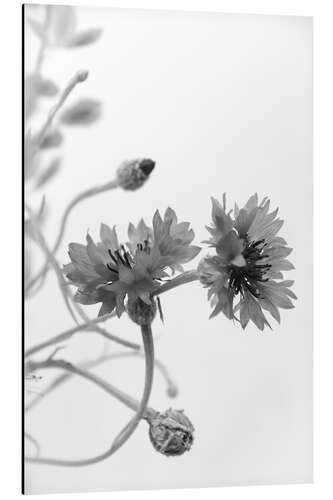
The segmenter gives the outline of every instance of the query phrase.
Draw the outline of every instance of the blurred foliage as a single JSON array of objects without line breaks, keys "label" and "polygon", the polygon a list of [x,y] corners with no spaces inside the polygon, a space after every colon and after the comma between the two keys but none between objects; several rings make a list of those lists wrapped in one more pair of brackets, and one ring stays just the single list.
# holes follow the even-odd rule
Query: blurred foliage
[{"label": "blurred foliage", "polygon": [[39,19],[30,17],[35,11],[29,9],[30,15],[27,21],[33,32],[38,37],[40,46],[34,70],[25,76],[24,95],[25,133],[24,160],[25,180],[33,180],[33,187],[37,189],[43,188],[60,172],[61,160],[58,153],[51,161],[49,157],[50,152],[61,147],[64,142],[64,134],[59,128],[64,125],[89,125],[98,120],[101,114],[101,102],[92,98],[84,98],[72,105],[69,105],[59,117],[56,125],[52,124],[45,132],[41,141],[37,140],[39,132],[32,132],[31,122],[38,109],[40,99],[50,99],[58,98],[62,105],[67,97],[66,88],[60,96],[59,86],[50,78],[42,74],[42,66],[48,51],[61,49],[78,48],[94,43],[101,37],[102,29],[94,27],[86,30],[79,30],[75,7],[68,6],[42,6],[44,13],[44,23]]}]

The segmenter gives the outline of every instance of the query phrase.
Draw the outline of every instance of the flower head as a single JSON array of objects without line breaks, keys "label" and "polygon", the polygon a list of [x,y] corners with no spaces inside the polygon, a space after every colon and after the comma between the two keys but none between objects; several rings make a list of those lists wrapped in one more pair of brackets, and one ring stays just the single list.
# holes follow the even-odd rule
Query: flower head
[{"label": "flower head", "polygon": [[278,323],[280,319],[279,308],[289,309],[294,307],[291,298],[296,299],[295,295],[290,289],[294,281],[283,281],[282,271],[292,270],[294,266],[285,258],[291,253],[292,249],[286,246],[286,241],[277,235],[283,223],[277,216],[278,209],[269,212],[270,201],[266,198],[259,204],[257,194],[254,194],[240,210],[235,203],[234,210],[226,211],[226,197],[223,195],[223,206],[216,199],[212,199],[212,213],[213,225],[207,228],[211,236],[207,243],[216,250],[216,255],[205,257],[200,263],[198,268],[200,279],[204,286],[208,287],[208,296],[214,307],[211,317],[215,316],[220,312],[224,313],[228,319],[237,319],[245,329],[250,320],[262,331],[266,325],[270,326],[262,310],[268,311]]},{"label": "flower head", "polygon": [[182,455],[185,451],[189,451],[193,443],[193,438],[194,428],[188,417],[184,414],[183,410],[173,410],[171,408],[162,414],[158,414],[153,418],[149,420],[149,437],[155,449],[159,452],[167,456],[173,456]]},{"label": "flower head", "polygon": [[80,304],[89,304],[102,303],[98,316],[110,313],[115,309],[119,317],[125,309],[125,300],[127,299],[127,309],[130,314],[137,314],[139,325],[149,314],[153,317],[156,311],[151,294],[157,291],[165,279],[177,271],[182,271],[182,265],[193,259],[200,252],[200,247],[190,245],[194,238],[194,233],[187,222],[178,223],[176,214],[172,209],[167,208],[163,220],[158,210],[154,215],[152,228],[148,227],[142,219],[136,227],[130,222],[128,229],[128,242],[120,245],[115,228],[111,228],[105,224],[101,224],[100,233],[101,241],[96,244],[88,233],[86,238],[87,245],[73,243],[69,244],[69,254],[71,262],[64,267],[64,271],[69,281],[78,288],[75,298]]}]

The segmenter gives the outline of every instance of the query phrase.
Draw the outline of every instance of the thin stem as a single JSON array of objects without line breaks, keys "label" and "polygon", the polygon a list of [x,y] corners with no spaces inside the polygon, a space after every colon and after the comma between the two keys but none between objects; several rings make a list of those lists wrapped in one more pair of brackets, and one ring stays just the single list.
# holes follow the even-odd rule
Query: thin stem
[{"label": "thin stem", "polygon": [[42,233],[39,228],[39,223],[38,225],[37,219],[34,213],[27,204],[25,206],[31,217],[31,220],[33,224],[33,229],[35,230],[37,239],[36,240],[42,250],[51,264],[54,270],[58,280],[60,290],[66,306],[74,321],[78,324],[70,303],[69,297],[67,291],[67,284],[65,280],[62,272],[54,256],[51,252],[47,245],[44,237]]},{"label": "thin stem", "polygon": [[36,140],[36,147],[38,148],[41,144],[47,132],[51,126],[54,119],[57,113],[64,103],[72,91],[76,86],[78,84],[83,82],[87,79],[88,75],[88,70],[80,70],[70,79],[67,85],[60,96],[59,100],[56,104],[50,111],[44,124],[37,135]]},{"label": "thin stem", "polygon": [[[48,359],[41,361],[27,361],[27,371],[36,371],[55,368],[56,369],[61,369],[67,372],[60,377],[68,377],[72,375],[77,375],[90,381],[99,387],[134,411],[138,411],[139,403],[137,400],[101,378],[87,370],[87,365],[84,367],[80,367],[73,365],[73,364],[62,359]],[[143,418],[149,415],[155,415],[157,412],[151,408],[146,408],[146,414]]]},{"label": "thin stem", "polygon": [[40,446],[37,440],[29,433],[24,432],[24,438],[31,442],[34,445],[36,453],[36,457],[38,457],[40,454]]},{"label": "thin stem", "polygon": [[[84,363],[79,367],[84,370],[88,370],[95,367],[110,361],[118,359],[133,357],[139,358],[140,357],[144,357],[143,353],[139,351],[135,352],[121,352],[103,355],[95,359],[90,360]],[[62,374],[52,381],[46,389],[33,399],[25,408],[26,413],[36,406],[39,402],[44,401],[45,397],[49,395],[57,388],[70,380],[74,374],[69,372],[68,373]],[[155,358],[155,366],[160,372],[164,378],[167,386],[167,394],[171,397],[176,397],[178,390],[176,383],[172,379],[165,365],[159,360]]]},{"label": "thin stem", "polygon": [[[55,254],[58,250],[64,236],[69,216],[72,210],[81,202],[91,197],[118,187],[118,182],[115,180],[105,184],[86,190],[79,194],[70,202],[66,208],[61,220],[60,227],[57,238],[52,249],[52,253]],[[49,263],[47,260],[42,268],[28,283],[25,290],[27,293],[40,279],[44,280],[49,269]]]},{"label": "thin stem", "polygon": [[163,293],[181,285],[195,281],[199,279],[199,276],[197,270],[191,270],[183,273],[175,278],[172,279],[166,282],[154,292],[152,294],[153,296],[157,296]]},{"label": "thin stem", "polygon": [[[124,428],[116,438],[109,449],[100,455],[86,459],[80,460],[67,460],[48,458],[42,458],[26,457],[27,462],[60,466],[70,466],[77,467],[89,465],[97,463],[108,458],[118,450],[131,436],[137,427],[141,419],[147,417],[147,407],[152,387],[154,367],[154,351],[152,333],[150,324],[141,327],[145,356],[145,381],[143,393],[141,400],[136,409],[136,414]],[[119,390],[94,375],[79,369],[70,364],[63,361],[45,360],[46,367],[57,366],[74,372],[90,380],[119,399],[123,396]],[[126,397],[126,404],[123,399],[123,402],[133,409],[133,404],[137,405],[134,399]],[[30,363],[30,370],[38,365]]]},{"label": "thin stem", "polygon": [[[110,318],[114,316],[112,312],[111,314],[100,317],[90,321],[90,323],[85,323],[72,328],[49,339],[28,349],[25,354],[25,357],[28,357],[44,349],[69,339],[75,334],[84,330],[88,330],[99,323],[105,321]],[[101,329],[97,331],[103,336],[122,345],[136,350],[140,349],[140,345],[135,343],[130,342],[119,337],[109,333]]]},{"label": "thin stem", "polygon": [[39,75],[41,72],[42,65],[45,57],[46,45],[47,45],[46,40],[46,33],[48,29],[50,22],[51,6],[47,5],[45,7],[45,16],[43,30],[45,34],[45,35],[41,40],[41,41],[34,71],[35,75]]}]

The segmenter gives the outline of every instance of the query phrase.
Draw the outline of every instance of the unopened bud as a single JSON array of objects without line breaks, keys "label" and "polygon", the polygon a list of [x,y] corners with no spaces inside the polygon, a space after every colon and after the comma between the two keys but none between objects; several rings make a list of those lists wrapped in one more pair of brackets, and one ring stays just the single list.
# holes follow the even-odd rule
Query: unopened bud
[{"label": "unopened bud", "polygon": [[77,81],[81,83],[82,82],[83,82],[87,79],[89,74],[88,70],[79,70],[76,75]]},{"label": "unopened bud", "polygon": [[193,439],[194,428],[191,422],[183,412],[183,410],[174,410],[170,408],[165,413],[156,415],[149,420],[149,437],[156,451],[165,455],[166,456],[173,456],[182,455],[184,452],[189,451],[193,443]]},{"label": "unopened bud", "polygon": [[157,309],[156,303],[152,298],[151,303],[152,304],[148,304],[139,298],[128,302],[127,309],[128,314],[131,319],[136,323],[141,326],[146,325],[151,323],[155,317]]},{"label": "unopened bud", "polygon": [[167,389],[167,395],[171,398],[176,398],[178,395],[178,388],[174,385],[172,384],[171,386],[171,383]]},{"label": "unopened bud", "polygon": [[136,159],[134,160],[128,160],[123,162],[119,167],[117,171],[117,179],[119,186],[126,190],[135,190],[141,187],[146,181],[149,177],[155,166],[155,162],[150,159]]}]

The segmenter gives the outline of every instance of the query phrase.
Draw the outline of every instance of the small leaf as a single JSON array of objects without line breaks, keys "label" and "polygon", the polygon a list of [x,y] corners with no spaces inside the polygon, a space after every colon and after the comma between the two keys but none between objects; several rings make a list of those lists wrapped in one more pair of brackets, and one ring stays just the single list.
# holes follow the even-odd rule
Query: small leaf
[{"label": "small leaf", "polygon": [[67,47],[78,47],[90,44],[96,42],[100,37],[102,33],[102,30],[98,28],[94,28],[92,29],[91,29],[79,32],[72,36],[67,42]]},{"label": "small leaf", "polygon": [[33,83],[38,94],[44,97],[52,97],[56,95],[59,91],[58,87],[51,79],[47,79],[40,76],[39,76],[35,78]]},{"label": "small leaf", "polygon": [[45,185],[52,178],[57,174],[60,168],[61,161],[61,157],[56,157],[58,158],[53,159],[49,165],[44,172],[40,175],[38,180],[36,184],[36,188],[39,188]]},{"label": "small leaf", "polygon": [[47,149],[57,147],[61,145],[63,141],[63,137],[62,133],[58,130],[56,129],[46,134],[40,146],[40,149]]},{"label": "small leaf", "polygon": [[60,119],[63,124],[68,125],[83,125],[90,124],[94,122],[100,117],[101,111],[101,103],[95,99],[82,99],[80,100],[63,112]]}]

